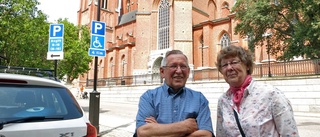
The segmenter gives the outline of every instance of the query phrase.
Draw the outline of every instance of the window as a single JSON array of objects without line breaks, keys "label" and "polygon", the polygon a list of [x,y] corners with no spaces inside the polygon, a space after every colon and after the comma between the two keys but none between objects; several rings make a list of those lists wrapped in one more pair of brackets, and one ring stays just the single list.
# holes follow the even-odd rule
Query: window
[{"label": "window", "polygon": [[221,42],[221,47],[223,48],[229,46],[230,46],[231,42],[229,35],[226,33],[224,34],[223,34],[222,38],[220,42]]},{"label": "window", "polygon": [[107,9],[108,8],[107,5],[108,1],[106,0],[102,0],[101,7],[103,9]]},{"label": "window", "polygon": [[114,65],[113,60],[113,59],[112,57],[109,63],[110,71],[110,77],[113,77],[113,72],[115,71],[113,71],[115,63]]},{"label": "window", "polygon": [[12,118],[17,117],[40,116],[52,117],[53,116],[63,116],[65,120],[70,119],[78,118],[82,116],[82,112],[77,108],[75,104],[71,103],[74,101],[67,89],[47,86],[37,86],[29,85],[25,86],[7,85],[0,84],[0,110],[1,114],[0,115],[0,119],[4,119],[4,120]]},{"label": "window", "polygon": [[170,23],[169,4],[168,0],[161,0],[161,2],[159,8],[159,20],[158,25],[159,23],[158,30],[158,49],[160,50],[164,49],[168,49],[169,47],[169,29]]}]

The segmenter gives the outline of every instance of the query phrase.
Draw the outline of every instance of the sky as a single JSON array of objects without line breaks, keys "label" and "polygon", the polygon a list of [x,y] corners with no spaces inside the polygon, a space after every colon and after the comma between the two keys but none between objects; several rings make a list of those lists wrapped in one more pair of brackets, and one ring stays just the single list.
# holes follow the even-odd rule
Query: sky
[{"label": "sky", "polygon": [[40,3],[40,5],[38,5],[38,9],[43,11],[44,13],[48,15],[48,21],[54,23],[60,18],[68,18],[68,21],[73,23],[76,24],[77,24],[77,11],[78,11],[80,6],[79,4],[80,0],[38,0]]}]

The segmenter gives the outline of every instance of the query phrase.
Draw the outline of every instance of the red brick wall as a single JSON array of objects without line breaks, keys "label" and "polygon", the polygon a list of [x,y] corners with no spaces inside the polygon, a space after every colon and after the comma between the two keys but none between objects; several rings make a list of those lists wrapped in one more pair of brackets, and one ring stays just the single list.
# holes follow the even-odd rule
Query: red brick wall
[{"label": "red brick wall", "polygon": [[[123,56],[127,63],[125,66],[125,76],[133,75],[133,70],[147,70],[151,51],[157,50],[158,44],[157,28],[158,22],[158,8],[160,0],[150,0],[146,1],[138,0],[130,0],[131,4],[131,11],[138,9],[135,21],[129,22],[125,24],[118,26],[118,17],[119,13],[114,10],[117,9],[118,1],[108,1],[108,9],[101,10],[100,20],[106,22],[107,29],[106,32],[106,45],[107,55],[105,58],[101,58],[103,69],[99,74],[98,78],[106,78],[110,77],[111,68],[109,63],[112,59],[114,63],[113,70],[113,77],[118,77],[122,76],[122,68],[121,61]],[[234,28],[237,22],[233,19],[234,15],[230,11],[232,5],[234,5],[234,0],[214,1],[195,0],[193,1],[184,1],[187,2],[192,2],[192,12],[193,40],[193,47],[191,60],[190,64],[194,64],[195,69],[202,67],[202,57],[203,59],[203,67],[215,68],[215,63],[217,54],[221,47],[220,42],[221,38],[224,33],[227,33],[235,45],[243,46],[247,46],[245,40],[234,34]],[[96,7],[93,3],[90,6],[86,5],[84,10],[82,6],[85,0],[81,0],[80,7],[78,14],[78,23],[80,24],[83,19],[82,15],[87,11],[91,14],[87,17],[91,20],[96,20]],[[169,0],[171,6],[170,9],[170,44],[173,45],[174,41],[174,34],[176,34],[173,21],[187,20],[183,18],[175,18],[173,15],[175,9],[174,4],[175,0]],[[203,45],[209,48],[203,49],[203,55],[202,53],[200,39],[201,35],[203,35]],[[123,6],[123,13],[127,13],[126,5],[127,0],[123,0],[122,4]],[[89,73],[89,79],[93,79],[93,69]],[[82,81],[86,79],[86,76],[79,79]],[[229,4],[228,8],[224,7]],[[91,66],[93,68],[93,63]]]}]

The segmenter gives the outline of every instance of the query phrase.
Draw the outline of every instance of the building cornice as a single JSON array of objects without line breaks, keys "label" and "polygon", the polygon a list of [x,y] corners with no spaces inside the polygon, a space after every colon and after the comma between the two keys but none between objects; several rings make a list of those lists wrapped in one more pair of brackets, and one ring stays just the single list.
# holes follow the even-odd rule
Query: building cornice
[{"label": "building cornice", "polygon": [[214,20],[208,20],[198,23],[200,24],[193,25],[193,29],[199,29],[204,28],[202,27],[208,25],[212,25],[212,26],[228,22],[230,22],[231,19],[228,15],[228,17],[216,19]]},{"label": "building cornice", "polygon": [[175,42],[193,42],[193,40],[189,40],[181,39],[174,39]]},{"label": "building cornice", "polygon": [[198,8],[194,7],[192,7],[193,10],[207,17],[209,17],[209,14],[203,11]]},{"label": "building cornice", "polygon": [[138,16],[140,15],[142,16],[145,15],[143,16],[147,15],[151,15],[151,12],[143,11],[139,11],[135,14]]}]

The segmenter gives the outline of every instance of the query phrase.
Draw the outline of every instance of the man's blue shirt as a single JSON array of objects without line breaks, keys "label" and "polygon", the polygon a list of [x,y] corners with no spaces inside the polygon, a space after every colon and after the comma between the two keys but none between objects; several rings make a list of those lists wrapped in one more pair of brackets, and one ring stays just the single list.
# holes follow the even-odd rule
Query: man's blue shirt
[{"label": "man's blue shirt", "polygon": [[173,93],[171,88],[164,84],[163,85],[154,89],[146,91],[140,98],[139,104],[139,108],[138,113],[136,117],[136,128],[146,124],[145,119],[148,117],[153,116],[159,124],[163,124],[172,123],[182,121],[188,118],[196,118],[199,130],[207,130],[213,132],[210,109],[209,110],[208,101],[202,93],[188,88],[184,87],[177,93]]}]

